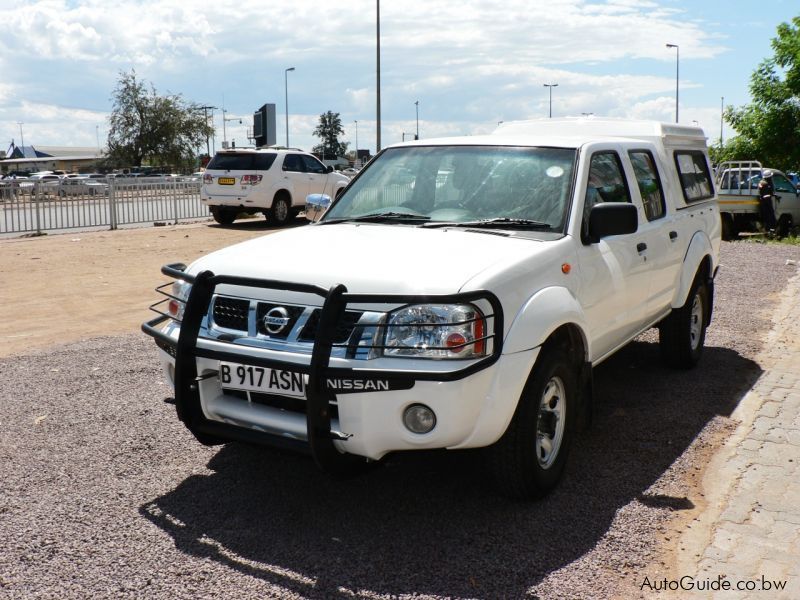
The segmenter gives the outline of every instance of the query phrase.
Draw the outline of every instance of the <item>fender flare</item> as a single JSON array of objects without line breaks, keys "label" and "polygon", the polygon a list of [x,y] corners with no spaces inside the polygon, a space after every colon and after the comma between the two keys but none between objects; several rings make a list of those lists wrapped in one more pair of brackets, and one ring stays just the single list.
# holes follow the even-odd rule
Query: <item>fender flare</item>
[{"label": "fender flare", "polygon": [[553,332],[565,325],[575,326],[579,330],[583,340],[586,356],[591,356],[591,341],[587,334],[588,327],[584,312],[576,298],[566,287],[551,286],[538,291],[525,302],[510,324],[504,343],[503,354],[509,354],[532,349],[541,346]]},{"label": "fender flare", "polygon": [[[679,308],[685,304],[696,275],[702,264],[709,257],[713,257],[714,255],[710,239],[705,232],[699,231],[694,234],[684,257],[683,263],[681,268],[680,277],[672,303],[672,308]],[[710,280],[714,277],[715,265],[709,263],[709,271],[708,276]]]}]

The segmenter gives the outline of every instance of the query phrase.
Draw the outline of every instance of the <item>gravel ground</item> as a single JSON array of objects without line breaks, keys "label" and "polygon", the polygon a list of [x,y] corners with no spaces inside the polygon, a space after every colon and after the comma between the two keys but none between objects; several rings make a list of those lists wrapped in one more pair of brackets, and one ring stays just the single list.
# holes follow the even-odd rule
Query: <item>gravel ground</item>
[{"label": "gravel ground", "polygon": [[637,595],[641,580],[667,572],[671,532],[688,524],[677,515],[703,503],[693,483],[710,451],[732,424],[728,416],[762,371],[755,361],[776,295],[798,270],[785,259],[800,260],[800,248],[746,243],[724,243],[715,312],[701,368],[679,373],[660,366],[655,335],[649,332],[596,370],[596,391],[600,402],[594,428],[575,445],[563,484],[545,500],[525,505],[496,497],[481,469],[479,452],[411,454],[391,458],[384,467],[349,481],[334,481],[319,473],[308,458],[237,444],[208,449],[196,443],[177,421],[172,407],[161,402],[169,392],[160,375],[154,344],[142,334],[100,338],[0,360],[0,596],[12,598],[180,598],[525,597],[602,598]]}]

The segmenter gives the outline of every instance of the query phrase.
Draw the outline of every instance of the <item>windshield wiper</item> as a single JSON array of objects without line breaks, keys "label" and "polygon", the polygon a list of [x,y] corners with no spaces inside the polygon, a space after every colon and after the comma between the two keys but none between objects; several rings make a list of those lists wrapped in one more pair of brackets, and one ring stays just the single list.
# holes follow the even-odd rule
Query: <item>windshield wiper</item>
[{"label": "windshield wiper", "polygon": [[503,217],[460,222],[435,222],[423,224],[423,227],[436,228],[450,227],[469,228],[490,228],[525,229],[548,230],[553,228],[550,224],[534,220]]},{"label": "windshield wiper", "polygon": [[384,212],[382,213],[373,213],[350,217],[337,218],[321,221],[320,224],[330,224],[348,222],[409,222],[428,221],[430,217],[414,213],[392,212]]}]

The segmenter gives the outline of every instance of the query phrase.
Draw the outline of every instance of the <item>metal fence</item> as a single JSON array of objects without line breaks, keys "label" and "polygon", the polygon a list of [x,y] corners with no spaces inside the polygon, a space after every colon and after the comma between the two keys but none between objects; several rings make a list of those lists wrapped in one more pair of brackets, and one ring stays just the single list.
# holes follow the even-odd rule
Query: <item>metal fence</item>
[{"label": "metal fence", "polygon": [[127,224],[159,222],[177,222],[181,220],[208,217],[208,209],[200,201],[200,181],[176,177],[157,177],[153,178],[110,178],[106,180],[94,180],[81,185],[68,185],[65,180],[56,181],[0,180],[0,234],[19,233],[41,233],[47,231],[103,227],[114,229]]}]

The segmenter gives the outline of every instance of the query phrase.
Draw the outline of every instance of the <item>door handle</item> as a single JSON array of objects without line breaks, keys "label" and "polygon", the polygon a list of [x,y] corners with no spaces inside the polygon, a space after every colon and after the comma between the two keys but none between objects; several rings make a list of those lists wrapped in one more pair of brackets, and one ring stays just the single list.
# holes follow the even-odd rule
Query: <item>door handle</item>
[{"label": "door handle", "polygon": [[641,242],[643,243],[638,243],[636,249],[637,247],[637,252],[640,253],[644,252],[647,248],[647,247],[646,243]]},{"label": "door handle", "polygon": [[669,234],[669,239],[675,241],[673,240],[677,239],[678,235],[676,231],[670,231]]}]

